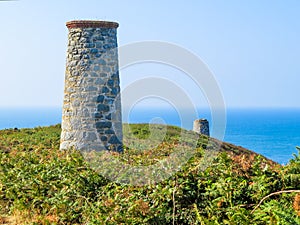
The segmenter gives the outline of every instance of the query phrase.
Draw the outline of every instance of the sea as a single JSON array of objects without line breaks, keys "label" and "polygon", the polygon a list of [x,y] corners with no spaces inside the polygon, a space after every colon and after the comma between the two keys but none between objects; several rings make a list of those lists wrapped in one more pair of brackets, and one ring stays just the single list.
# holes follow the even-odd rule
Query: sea
[{"label": "sea", "polygon": [[[294,158],[293,154],[299,154],[295,146],[300,146],[300,108],[250,108],[236,109],[232,108],[226,110],[226,123],[224,141],[246,148],[263,155],[268,158],[281,164],[287,164],[290,159]],[[210,109],[197,109],[196,113],[190,113],[186,108],[183,113],[177,110],[173,109],[149,107],[150,108],[138,108],[124,111],[123,116],[123,122],[130,123],[156,123],[156,122],[178,126],[186,129],[191,130],[195,119],[201,118],[205,118],[212,124],[212,118]],[[47,126],[61,123],[61,116],[62,110],[58,107],[50,108],[0,108],[0,129],[21,128],[31,128],[41,126]]]}]

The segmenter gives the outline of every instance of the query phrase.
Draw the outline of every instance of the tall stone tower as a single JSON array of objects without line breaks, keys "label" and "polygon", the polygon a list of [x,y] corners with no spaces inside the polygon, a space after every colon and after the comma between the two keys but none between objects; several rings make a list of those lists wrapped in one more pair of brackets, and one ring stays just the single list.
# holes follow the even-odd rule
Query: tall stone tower
[{"label": "tall stone tower", "polygon": [[69,30],[65,78],[65,84],[62,123],[62,128],[60,149],[68,149],[73,147],[76,149],[85,151],[100,150],[122,151],[122,130],[121,107],[119,79],[118,57],[117,44],[117,31],[118,23],[105,21],[97,21],[81,20],[67,22],[66,25]]},{"label": "tall stone tower", "polygon": [[209,128],[209,124],[208,120],[204,119],[198,119],[194,121],[193,127],[193,131],[194,131],[200,134],[204,134],[205,135],[210,136]]}]

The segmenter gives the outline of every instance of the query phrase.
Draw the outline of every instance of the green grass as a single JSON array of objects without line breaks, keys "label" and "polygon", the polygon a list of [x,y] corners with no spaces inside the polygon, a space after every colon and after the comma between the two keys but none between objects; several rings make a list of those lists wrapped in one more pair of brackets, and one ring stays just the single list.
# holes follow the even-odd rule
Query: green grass
[{"label": "green grass", "polygon": [[[98,172],[75,150],[59,151],[60,125],[30,129],[0,131],[0,224],[190,224],[300,224],[298,198],[295,193],[277,195],[265,200],[253,213],[250,213],[264,196],[280,190],[300,189],[300,156],[295,156],[287,166],[282,167],[271,161],[246,149],[212,139],[172,126],[149,126],[145,124],[124,124],[124,154],[109,152],[103,154],[96,160],[102,160],[98,165]],[[172,175],[165,177],[138,170],[130,170],[122,169],[122,165],[137,169],[144,167],[158,173],[159,165]],[[207,167],[202,164],[208,151],[219,153],[216,157],[211,158]],[[138,186],[130,185],[133,181],[148,185]],[[181,162],[185,162],[179,167],[173,167]],[[113,182],[106,177],[113,177]],[[137,173],[133,177],[131,171]],[[176,164],[172,164],[172,159]]]}]

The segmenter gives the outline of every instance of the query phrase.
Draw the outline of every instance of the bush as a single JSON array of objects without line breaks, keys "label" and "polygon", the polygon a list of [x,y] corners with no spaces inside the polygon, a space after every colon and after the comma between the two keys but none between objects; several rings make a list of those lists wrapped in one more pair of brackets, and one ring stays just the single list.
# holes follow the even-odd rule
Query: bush
[{"label": "bush", "polygon": [[[288,165],[283,167],[277,166],[260,156],[256,156],[251,166],[244,167],[239,164],[234,156],[230,155],[227,151],[238,152],[238,147],[224,143],[225,152],[221,152],[208,168],[202,170],[199,166],[202,161],[202,156],[207,145],[207,137],[201,136],[194,156],[173,176],[161,182],[139,187],[114,183],[92,170],[85,161],[80,153],[75,150],[65,151],[58,151],[60,130],[60,125],[50,127],[30,129],[0,131],[0,146],[3,151],[0,154],[0,207],[2,218],[16,216],[25,224],[300,224],[298,202],[299,196],[294,193],[275,195],[267,199],[257,208],[253,211],[255,207],[263,197],[273,192],[289,189],[299,189],[300,159],[300,154],[295,156]],[[181,129],[174,127],[168,127],[164,141],[157,146],[146,151],[125,147],[125,153],[114,155],[121,161],[131,165],[150,165],[170,154],[178,144]],[[131,125],[134,134],[143,139],[147,139],[149,128],[142,125]]]}]

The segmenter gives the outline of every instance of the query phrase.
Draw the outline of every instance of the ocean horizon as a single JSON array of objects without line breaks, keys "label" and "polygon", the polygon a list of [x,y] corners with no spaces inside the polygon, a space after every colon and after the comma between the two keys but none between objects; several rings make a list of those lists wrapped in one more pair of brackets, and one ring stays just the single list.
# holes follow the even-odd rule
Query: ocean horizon
[{"label": "ocean horizon", "polygon": [[[286,164],[289,160],[293,158],[293,154],[297,154],[296,146],[300,146],[300,108],[232,108],[228,108],[226,114],[227,122],[225,132],[224,141],[243,147],[263,155],[268,158],[281,164]],[[34,107],[30,108],[11,108],[0,108],[0,129],[21,128],[31,128],[41,126],[47,126],[61,123],[61,115],[62,111],[61,107],[56,107],[38,108]],[[182,119],[175,109],[168,108],[137,108],[123,114],[123,121],[125,123],[149,123],[157,121],[153,118],[159,118],[159,120],[166,124],[178,126],[186,129],[191,130],[195,119],[202,118],[207,118],[211,125],[212,119],[209,109],[198,109],[196,117],[192,112],[190,115],[188,110],[183,110],[186,123],[182,125]],[[129,115],[126,119],[124,114]]]}]

